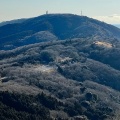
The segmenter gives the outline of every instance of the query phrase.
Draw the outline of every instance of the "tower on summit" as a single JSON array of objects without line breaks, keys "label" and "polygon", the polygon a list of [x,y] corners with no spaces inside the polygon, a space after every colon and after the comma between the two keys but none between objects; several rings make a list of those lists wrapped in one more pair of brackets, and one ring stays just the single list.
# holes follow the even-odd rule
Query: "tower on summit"
[{"label": "tower on summit", "polygon": [[48,13],[48,11],[46,11],[46,16]]},{"label": "tower on summit", "polygon": [[81,11],[81,16],[83,16],[82,9]]}]

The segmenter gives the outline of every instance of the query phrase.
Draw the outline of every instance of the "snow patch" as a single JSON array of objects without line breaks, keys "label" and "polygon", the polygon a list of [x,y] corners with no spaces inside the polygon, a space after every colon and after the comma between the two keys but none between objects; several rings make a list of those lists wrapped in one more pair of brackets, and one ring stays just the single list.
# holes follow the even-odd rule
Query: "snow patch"
[{"label": "snow patch", "polygon": [[35,71],[46,72],[51,72],[55,69],[54,68],[48,65],[38,65],[40,66],[36,66],[34,69]]},{"label": "snow patch", "polygon": [[95,41],[94,44],[101,46],[107,47],[108,48],[112,48],[114,46],[112,44],[105,42]]}]

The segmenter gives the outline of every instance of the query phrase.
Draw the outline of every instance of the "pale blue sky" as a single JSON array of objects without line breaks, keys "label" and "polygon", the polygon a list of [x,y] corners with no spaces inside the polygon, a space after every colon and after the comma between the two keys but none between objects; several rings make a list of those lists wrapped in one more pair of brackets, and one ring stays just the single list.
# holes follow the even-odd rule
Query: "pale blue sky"
[{"label": "pale blue sky", "polygon": [[13,20],[11,19],[25,18],[37,16],[44,14],[47,9],[49,12],[50,13],[71,13],[80,15],[82,9],[83,13],[83,15],[90,17],[96,18],[109,23],[120,23],[120,0],[0,0],[0,21]]}]

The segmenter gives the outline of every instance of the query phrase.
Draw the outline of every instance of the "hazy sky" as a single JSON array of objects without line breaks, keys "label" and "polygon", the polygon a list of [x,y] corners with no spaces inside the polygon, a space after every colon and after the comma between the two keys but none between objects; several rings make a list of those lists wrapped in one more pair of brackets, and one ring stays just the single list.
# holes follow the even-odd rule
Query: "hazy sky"
[{"label": "hazy sky", "polygon": [[81,14],[81,10],[83,11],[83,15],[90,17],[92,17],[108,23],[116,23],[116,24],[120,23],[120,0],[0,0],[0,21],[13,20],[11,19],[25,18],[37,16],[44,14],[45,14],[46,10],[48,10],[50,14],[51,13],[71,13],[80,15]]}]

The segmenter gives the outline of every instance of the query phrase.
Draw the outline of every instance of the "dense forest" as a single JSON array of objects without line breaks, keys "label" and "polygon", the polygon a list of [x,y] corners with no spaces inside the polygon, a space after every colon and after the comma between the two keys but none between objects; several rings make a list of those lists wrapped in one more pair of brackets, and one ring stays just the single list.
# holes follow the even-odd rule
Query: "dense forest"
[{"label": "dense forest", "polygon": [[[0,119],[3,120],[68,120],[119,120],[120,118],[120,63],[119,65],[120,57],[120,43],[118,34],[120,30],[117,28],[99,21],[88,18],[84,16],[83,17],[75,15],[54,15],[45,15],[34,18],[28,19],[21,23],[10,24],[0,27],[0,43],[2,43],[0,53]],[[59,21],[60,25],[56,25],[56,21]],[[59,27],[65,25],[60,30]],[[8,32],[3,32],[8,29]],[[89,26],[85,25],[89,23]],[[99,31],[97,29],[99,25]],[[10,28],[13,31],[9,31]],[[89,32],[90,29],[93,32]],[[6,45],[9,46],[6,49]],[[11,48],[10,45],[14,45]]]}]

